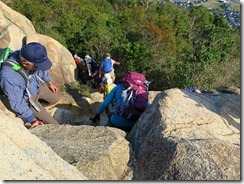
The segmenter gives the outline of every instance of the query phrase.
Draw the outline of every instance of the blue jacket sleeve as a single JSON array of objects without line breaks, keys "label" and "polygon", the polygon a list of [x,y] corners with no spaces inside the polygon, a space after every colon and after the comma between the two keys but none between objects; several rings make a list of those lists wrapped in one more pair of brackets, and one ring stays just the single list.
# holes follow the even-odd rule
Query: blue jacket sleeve
[{"label": "blue jacket sleeve", "polygon": [[50,76],[48,72],[49,71],[42,71],[43,73],[42,79],[46,82],[49,83],[51,80]]},{"label": "blue jacket sleeve", "polygon": [[[29,107],[23,95],[24,94],[25,86],[25,82],[24,80],[22,81],[16,80],[16,78],[12,78],[6,79],[6,78],[0,82],[3,84],[1,84],[5,93],[8,97],[10,105],[13,111],[15,111],[18,116],[22,118],[25,122],[29,122],[33,120],[35,117],[32,111]],[[23,85],[22,83],[23,82]]]},{"label": "blue jacket sleeve", "polygon": [[37,70],[36,73],[43,81],[49,83],[51,80],[51,78],[48,72],[48,71]]}]

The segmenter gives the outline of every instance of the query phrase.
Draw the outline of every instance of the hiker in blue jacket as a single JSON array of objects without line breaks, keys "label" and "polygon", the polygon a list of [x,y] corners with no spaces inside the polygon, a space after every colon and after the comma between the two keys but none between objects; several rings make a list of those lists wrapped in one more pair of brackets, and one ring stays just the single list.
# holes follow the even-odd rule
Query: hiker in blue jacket
[{"label": "hiker in blue jacket", "polygon": [[[123,86],[120,84],[119,84],[111,90],[111,91],[100,106],[98,110],[92,120],[93,122],[94,123],[100,120],[100,114],[102,114],[105,109],[114,101],[115,102],[114,105],[113,109],[115,109],[121,105],[122,101],[121,94],[123,90]],[[115,114],[117,113],[111,113],[110,116],[109,120],[110,122],[110,126],[119,128],[125,131],[130,131],[133,126],[135,123],[136,122],[129,121],[124,118],[124,117],[117,115]]]},{"label": "hiker in blue jacket", "polygon": [[102,78],[104,74],[109,73],[111,75],[113,83],[115,80],[115,76],[114,69],[113,65],[116,64],[116,65],[120,65],[121,63],[112,59],[110,53],[106,53],[106,57],[103,61],[100,66],[99,73],[99,78]]},{"label": "hiker in blue jacket", "polygon": [[25,78],[21,74],[10,67],[3,64],[0,71],[0,86],[4,93],[7,98],[3,99],[4,100],[9,99],[4,104],[19,117],[32,128],[45,123],[52,124],[58,124],[58,122],[47,112],[43,106],[39,101],[39,99],[43,100],[50,105],[55,104],[59,100],[58,89],[51,81],[51,79],[47,71],[53,65],[47,56],[47,52],[45,47],[39,43],[33,42],[25,45],[19,50],[12,53],[9,59],[14,61],[18,63],[20,67],[24,68],[29,76],[29,84],[27,89],[27,84]]}]

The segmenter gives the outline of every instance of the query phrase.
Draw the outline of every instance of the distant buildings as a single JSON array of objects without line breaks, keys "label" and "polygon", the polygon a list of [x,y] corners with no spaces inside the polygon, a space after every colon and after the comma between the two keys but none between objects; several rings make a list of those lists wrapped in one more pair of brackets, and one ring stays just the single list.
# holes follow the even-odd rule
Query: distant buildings
[{"label": "distant buildings", "polygon": [[218,2],[226,3],[228,1],[226,0],[218,0]]},{"label": "distant buildings", "polygon": [[[236,11],[232,9],[228,3],[227,2],[226,4],[227,0],[215,0],[222,3],[224,3],[221,7],[223,11],[221,14],[221,16],[223,16],[230,25],[231,26],[235,28],[240,28],[240,11]],[[172,0],[172,3],[179,6],[183,6],[192,7],[197,6],[203,3],[209,1],[207,0],[195,0],[192,2],[188,0]],[[214,8],[208,8],[213,14],[217,14],[218,12],[218,10]],[[235,3],[240,3],[240,0],[228,0],[230,1],[237,2]]]}]

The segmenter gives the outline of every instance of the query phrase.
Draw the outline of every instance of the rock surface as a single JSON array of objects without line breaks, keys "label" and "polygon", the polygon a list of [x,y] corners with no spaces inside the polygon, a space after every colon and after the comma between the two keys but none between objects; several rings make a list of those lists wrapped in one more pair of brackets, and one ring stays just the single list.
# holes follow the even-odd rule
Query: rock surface
[{"label": "rock surface", "polygon": [[[44,125],[31,130],[25,128],[22,121],[9,111],[0,102],[0,161],[0,180],[131,180],[212,180],[240,180],[240,89],[233,87],[227,88],[223,87],[209,92],[213,94],[207,94],[188,93],[178,89],[172,89],[164,91],[149,91],[149,102],[153,104],[142,115],[129,134],[117,129],[104,126],[93,127],[90,120],[103,100],[101,94],[92,92],[91,98],[85,98],[77,92],[69,94],[64,92],[60,101],[53,109],[55,118],[63,125]],[[72,55],[68,50],[55,40],[44,35],[37,34],[31,22],[23,16],[7,7],[4,3],[0,2],[0,47],[10,47],[14,50],[20,49],[23,44],[35,41],[39,42],[47,47],[48,55],[54,64],[50,72],[53,82],[59,86],[71,82],[76,78],[76,70]],[[102,119],[101,125],[106,125],[106,114]]]},{"label": "rock surface", "polygon": [[17,50],[21,48],[22,46],[23,38],[27,35],[31,34],[35,34],[36,32],[31,22],[24,16],[17,12],[13,10],[2,2],[0,0],[0,48],[9,47],[13,49],[13,50]]},{"label": "rock surface", "polygon": [[27,130],[22,124],[14,121],[14,118],[9,118],[4,112],[0,111],[1,118],[0,127],[0,163],[1,167],[0,172],[0,179],[3,180],[86,180],[87,178],[79,171],[73,166],[69,164],[58,156],[49,146]]},{"label": "rock surface", "polygon": [[89,180],[123,180],[132,178],[132,174],[131,170],[128,166],[130,157],[130,151],[129,142],[124,138],[126,133],[118,129],[107,127],[99,126],[95,127],[91,126],[78,126],[64,125],[56,126],[47,125],[43,126],[40,126],[30,131],[37,136],[43,141],[47,143],[56,153],[66,161],[73,165],[77,168],[89,178]]},{"label": "rock surface", "polygon": [[159,180],[163,179],[170,180],[240,180],[240,96],[235,94],[206,94],[188,93],[178,89],[170,89],[158,94],[152,105],[140,118],[129,134],[127,138],[132,145],[136,162],[134,180]]},{"label": "rock surface", "polygon": [[22,45],[32,42],[38,42],[42,44],[46,47],[49,59],[51,60],[53,65],[49,71],[50,75],[51,75],[52,79],[58,87],[64,84],[69,83],[77,79],[77,74],[76,65],[74,61],[73,57],[69,50],[63,46],[57,41],[52,38],[45,35],[37,34],[30,20],[29,20],[24,16],[13,10],[2,2],[0,0],[0,48],[10,47],[13,51],[21,49]]}]

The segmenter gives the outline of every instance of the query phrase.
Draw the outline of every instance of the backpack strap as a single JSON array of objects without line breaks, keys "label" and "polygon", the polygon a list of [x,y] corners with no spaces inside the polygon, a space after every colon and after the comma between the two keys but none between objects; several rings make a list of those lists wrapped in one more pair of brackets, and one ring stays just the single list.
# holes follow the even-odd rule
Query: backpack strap
[{"label": "backpack strap", "polygon": [[0,63],[1,63],[7,59],[12,52],[12,50],[8,47],[4,48],[0,48]]},{"label": "backpack strap", "polygon": [[[11,67],[12,69],[21,74],[24,79],[25,79],[26,83],[26,90],[28,97],[28,99],[31,104],[36,110],[38,112],[40,112],[40,108],[36,105],[34,101],[32,100],[31,95],[28,89],[29,85],[29,73],[24,69],[22,67],[17,61],[9,59],[5,60],[2,64],[3,65]],[[40,77],[37,79],[41,80],[39,78],[41,77],[37,76]]]},{"label": "backpack strap", "polygon": [[97,63],[92,57],[91,62],[96,63]]},{"label": "backpack strap", "polygon": [[22,68],[20,64],[16,61],[14,60],[9,59],[5,60],[2,64],[3,65],[11,67],[12,69],[18,72],[22,75],[26,82],[28,88],[29,84],[29,75],[27,71]]}]

